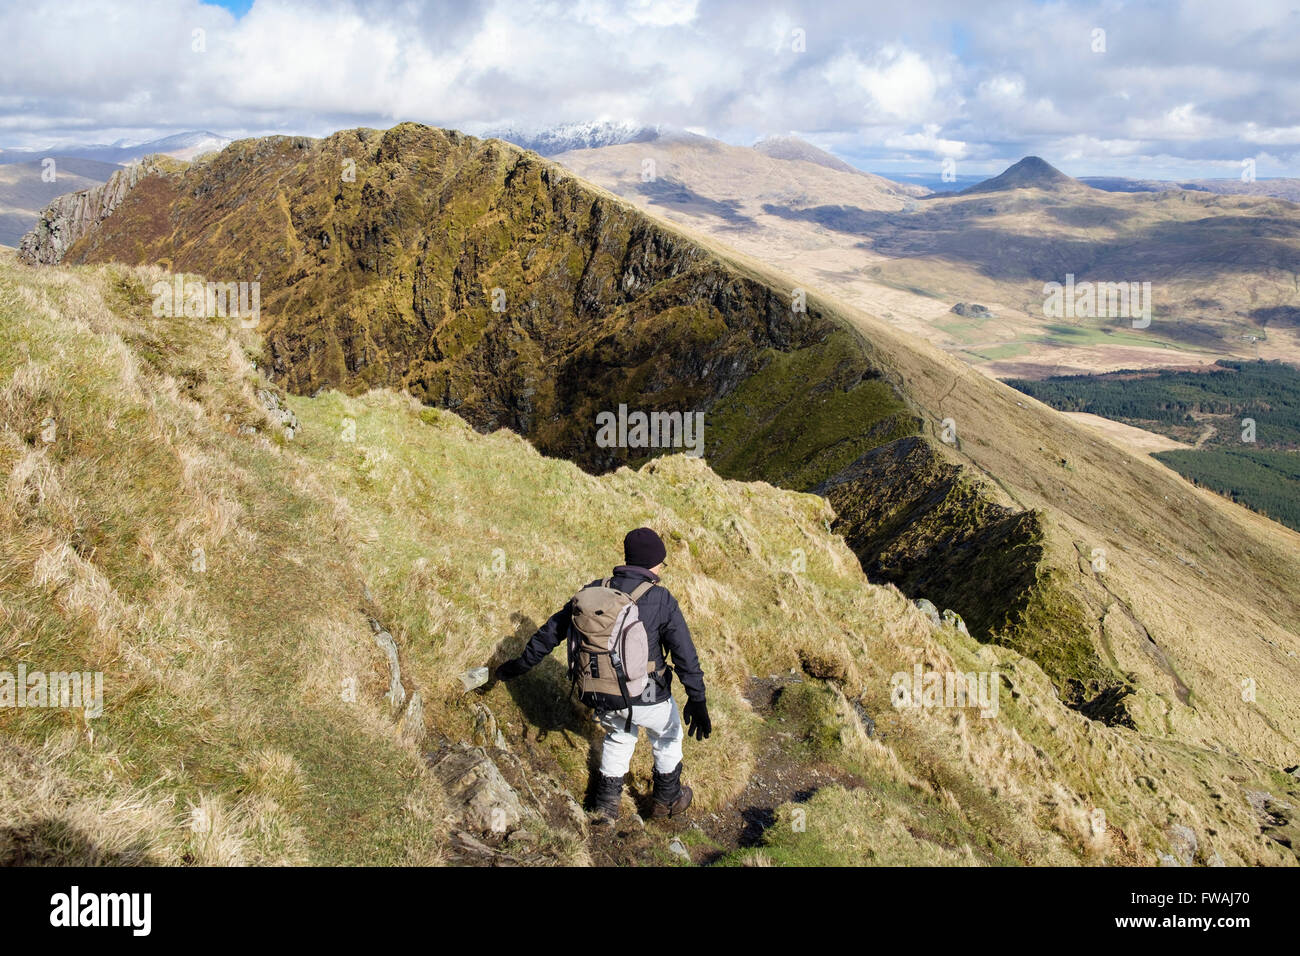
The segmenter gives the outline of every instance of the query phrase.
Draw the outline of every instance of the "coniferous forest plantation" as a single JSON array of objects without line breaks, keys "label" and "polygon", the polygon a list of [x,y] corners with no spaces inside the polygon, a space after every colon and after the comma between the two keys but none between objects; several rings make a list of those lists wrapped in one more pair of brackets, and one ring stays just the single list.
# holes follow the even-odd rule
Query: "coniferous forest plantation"
[{"label": "coniferous forest plantation", "polygon": [[1099,375],[1069,375],[1037,380],[1009,380],[1011,386],[1059,410],[1091,413],[1153,431],[1188,444],[1188,448],[1158,452],[1153,456],[1201,486],[1207,487],[1290,527],[1300,528],[1300,370],[1281,362],[1221,360],[1203,371],[1162,369],[1141,371],[1128,370]]}]

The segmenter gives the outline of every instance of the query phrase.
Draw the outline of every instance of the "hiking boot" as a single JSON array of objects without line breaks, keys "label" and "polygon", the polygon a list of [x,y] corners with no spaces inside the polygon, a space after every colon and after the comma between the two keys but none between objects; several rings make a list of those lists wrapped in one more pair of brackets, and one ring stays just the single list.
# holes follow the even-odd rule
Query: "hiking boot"
[{"label": "hiking boot", "polygon": [[680,782],[683,763],[679,762],[673,771],[667,773],[653,772],[652,810],[651,815],[655,819],[672,817],[685,811],[691,804],[693,797],[693,790]]},{"label": "hiking boot", "polygon": [[612,824],[616,822],[619,816],[625,776],[612,777],[601,774],[597,784],[593,811],[595,815],[595,824]]}]

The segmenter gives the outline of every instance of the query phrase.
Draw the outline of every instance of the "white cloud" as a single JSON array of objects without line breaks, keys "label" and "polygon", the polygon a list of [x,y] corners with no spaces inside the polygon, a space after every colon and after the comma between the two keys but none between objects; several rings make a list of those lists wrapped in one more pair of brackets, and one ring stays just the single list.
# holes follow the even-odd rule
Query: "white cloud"
[{"label": "white cloud", "polygon": [[1288,127],[1262,128],[1253,123],[1245,123],[1240,133],[1240,137],[1244,142],[1263,145],[1287,145],[1293,147],[1300,142],[1300,124]]},{"label": "white cloud", "polygon": [[697,16],[698,0],[628,0],[622,4],[610,0],[582,0],[573,7],[573,19],[613,34],[626,34],[638,27],[665,27],[689,24]]},{"label": "white cloud", "polygon": [[[1226,17],[1216,3],[1117,6],[1110,0],[1028,5],[1010,0],[991,0],[975,8],[958,0],[924,0],[871,8],[846,0],[791,7],[782,0],[496,0],[419,4],[401,0],[257,0],[243,19],[195,0],[63,0],[59,3],[0,5],[0,145],[33,146],[208,128],[231,136],[290,131],[320,135],[344,126],[388,125],[402,118],[475,130],[507,120],[538,125],[606,119],[702,128],[739,143],[776,130],[804,129],[860,162],[906,156],[930,163],[946,156],[995,162],[1063,149],[1084,166],[1171,155],[1204,166],[1267,149],[1281,166],[1300,162],[1300,75],[1294,68],[1294,39],[1300,23],[1293,0],[1254,0]],[[1100,24],[1108,31],[1105,54],[1091,52],[1091,30]],[[206,30],[206,53],[190,49],[194,29]]]},{"label": "white cloud", "polygon": [[1204,138],[1212,133],[1212,124],[1208,118],[1198,113],[1196,105],[1192,103],[1184,103],[1173,107],[1154,117],[1136,117],[1127,122],[1128,129],[1132,134],[1145,139],[1183,139]]},{"label": "white cloud", "polygon": [[945,139],[939,135],[939,124],[927,124],[921,133],[898,134],[887,136],[884,141],[887,147],[910,152],[922,152],[955,159],[966,158],[968,151],[967,143],[957,140]]},{"label": "white cloud", "polygon": [[866,63],[855,53],[844,53],[827,65],[826,76],[829,82],[850,84],[866,94],[875,112],[891,118],[914,122],[927,119],[937,111],[936,100],[944,81],[939,72],[918,53],[903,46],[890,44],[879,49]]},{"label": "white cloud", "polygon": [[689,23],[696,18],[698,4],[697,0],[634,0],[628,4],[628,16],[635,22],[642,25],[659,26],[681,25]]},{"label": "white cloud", "polygon": [[994,104],[1016,105],[1023,101],[1025,92],[1025,82],[1022,76],[999,73],[980,82],[978,86],[978,94],[980,99]]}]

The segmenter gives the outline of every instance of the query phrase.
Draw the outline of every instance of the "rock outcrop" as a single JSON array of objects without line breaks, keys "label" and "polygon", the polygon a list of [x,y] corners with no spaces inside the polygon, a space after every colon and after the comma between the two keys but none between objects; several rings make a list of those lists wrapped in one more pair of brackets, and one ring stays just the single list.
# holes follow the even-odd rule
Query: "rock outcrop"
[{"label": "rock outcrop", "polygon": [[97,187],[61,196],[43,210],[36,226],[21,239],[18,256],[29,264],[52,265],[61,262],[68,249],[80,238],[114,212],[133,188],[144,178],[161,170],[160,157],[150,156],[111,175],[107,182]]},{"label": "rock outcrop", "polygon": [[266,410],[271,421],[281,427],[287,440],[292,440],[300,426],[297,418],[293,411],[287,407],[281,397],[274,391],[270,389],[259,389],[256,394],[259,401]]},{"label": "rock outcrop", "polygon": [[389,669],[389,689],[384,698],[395,713],[406,703],[407,693],[402,683],[398,650],[394,638],[378,621],[371,619],[370,624],[376,643],[385,654]]},{"label": "rock outcrop", "polygon": [[918,598],[913,603],[928,619],[933,627],[937,627],[941,626],[941,618],[937,607],[930,600],[923,598]]},{"label": "rock outcrop", "polygon": [[505,834],[517,829],[527,820],[537,820],[537,812],[525,804],[483,748],[459,744],[448,748],[431,758],[430,766],[442,786],[450,807],[453,824],[470,827],[482,833]]}]

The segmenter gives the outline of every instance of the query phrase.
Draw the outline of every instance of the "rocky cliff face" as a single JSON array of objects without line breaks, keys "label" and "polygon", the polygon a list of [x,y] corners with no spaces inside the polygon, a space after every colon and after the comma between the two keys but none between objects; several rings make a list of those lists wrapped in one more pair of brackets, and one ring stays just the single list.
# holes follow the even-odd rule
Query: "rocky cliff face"
[{"label": "rocky cliff face", "polygon": [[452,409],[482,430],[510,427],[544,450],[599,473],[683,447],[625,447],[601,441],[596,416],[620,410],[705,416],[704,453],[721,475],[827,494],[839,513],[838,527],[872,576],[961,612],[979,638],[1015,641],[1016,628],[1031,618],[1041,635],[1032,649],[1071,647],[1071,653],[1043,652],[1044,665],[1062,687],[1073,680],[1102,691],[1118,686],[1075,615],[1040,607],[1043,556],[1036,513],[1001,508],[919,435],[919,420],[900,383],[876,358],[872,345],[816,303],[761,280],[545,160],[506,144],[405,123],[386,132],[351,129],[322,140],[282,137],[235,142],[214,159],[109,185],[105,196],[70,199],[69,227],[33,236],[28,261],[160,263],[216,282],[260,282],[263,330],[275,378],[301,394],[331,386],[353,394],[381,386],[405,389],[424,402]]},{"label": "rocky cliff face", "polygon": [[875,448],[815,490],[829,500],[837,513],[833,529],[843,535],[871,579],[891,582],[910,595],[934,595],[960,610],[972,634],[1013,647],[1031,658],[1059,681],[1064,702],[1108,723],[1132,725],[1124,700],[1133,687],[1099,657],[1094,622],[1105,614],[1104,603],[1082,587],[1062,588],[1060,572],[1050,570],[1043,522],[1039,513],[1005,507],[990,500],[964,470],[945,461],[935,448],[920,437],[909,437]]},{"label": "rocky cliff face", "polygon": [[30,264],[50,265],[59,263],[72,245],[95,226],[110,216],[141,179],[160,171],[162,165],[159,157],[149,156],[137,163],[113,173],[103,185],[59,197],[44,210],[36,226],[20,240],[19,258]]},{"label": "rocky cliff face", "polygon": [[[454,409],[482,430],[510,427],[546,451],[600,472],[681,447],[619,447],[600,441],[595,417],[616,410],[708,415],[704,451],[724,472],[805,488],[832,475],[871,447],[916,430],[906,403],[882,378],[867,350],[819,307],[737,271],[704,249],[541,159],[505,144],[407,124],[386,132],[347,130],[322,141],[281,137],[235,143],[214,160],[144,180],[116,212],[75,244],[68,261],[157,262],[219,282],[257,281],[272,369],[289,388],[308,394],[326,386],[354,392],[381,385],[406,389],[422,401]],[[37,245],[45,262],[57,253],[48,241]]]}]

